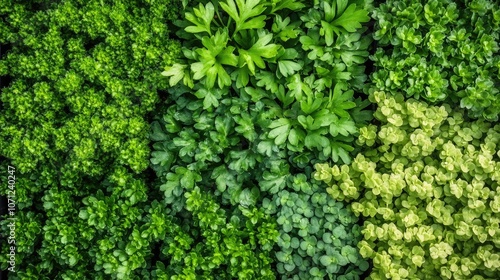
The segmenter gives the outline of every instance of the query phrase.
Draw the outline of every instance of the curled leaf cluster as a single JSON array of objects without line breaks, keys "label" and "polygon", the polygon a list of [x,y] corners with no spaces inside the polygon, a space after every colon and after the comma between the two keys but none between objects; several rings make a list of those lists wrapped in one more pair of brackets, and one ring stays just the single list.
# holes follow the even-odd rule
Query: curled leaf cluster
[{"label": "curled leaf cluster", "polygon": [[500,27],[500,11],[498,2],[487,0],[461,1],[441,0],[422,1],[401,0],[389,0],[382,3],[373,10],[373,17],[376,21],[376,27],[373,35],[379,46],[378,50],[371,56],[377,69],[371,76],[373,82],[379,90],[396,93],[405,88],[405,97],[422,98],[432,103],[444,101],[458,107],[465,108],[469,117],[486,119],[492,121],[496,121],[500,112],[500,93],[498,89],[500,82],[499,72],[500,66],[500,49],[499,45]]}]

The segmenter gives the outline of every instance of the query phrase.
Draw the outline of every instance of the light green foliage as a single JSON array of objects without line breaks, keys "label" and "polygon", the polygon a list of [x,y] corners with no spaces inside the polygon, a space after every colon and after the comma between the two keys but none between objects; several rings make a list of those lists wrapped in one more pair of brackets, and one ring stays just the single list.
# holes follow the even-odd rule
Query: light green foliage
[{"label": "light green foliage", "polygon": [[[341,0],[304,3],[297,1],[228,0],[202,3],[187,9],[184,21],[177,23],[182,29],[177,34],[185,39],[183,49],[184,59],[166,67],[163,75],[169,77],[170,86],[181,84],[191,89],[191,93],[203,101],[203,108],[210,111],[220,106],[223,98],[248,95],[253,103],[263,101],[262,109],[274,113],[258,124],[274,144],[281,148],[285,147],[299,153],[312,151],[324,160],[331,158],[335,161],[349,162],[353,138],[360,126],[371,118],[370,113],[364,109],[369,103],[353,97],[356,92],[361,92],[366,79],[364,63],[368,56],[368,47],[371,40],[362,24],[369,20],[368,11],[371,2]],[[246,138],[254,142],[253,137],[248,130]]]},{"label": "light green foliage", "polygon": [[500,55],[499,51],[500,9],[498,1],[482,0],[466,1],[436,0],[428,1],[390,0],[384,2],[374,10],[373,17],[377,22],[373,38],[378,41],[379,48],[372,57],[378,69],[372,75],[372,80],[380,90],[396,93],[404,87],[407,97],[422,98],[434,102],[446,100],[450,104],[466,108],[470,117],[497,120],[500,112],[499,83]]},{"label": "light green foliage", "polygon": [[363,130],[358,141],[360,145],[371,146],[364,154],[359,154],[350,165],[335,166],[331,167],[326,164],[317,164],[314,178],[329,183],[328,192],[336,199],[350,202],[353,212],[366,218],[363,230],[364,239],[358,244],[361,255],[373,259],[374,268],[370,279],[496,279],[500,272],[500,249],[499,206],[500,154],[498,145],[500,141],[500,126],[479,120],[471,122],[463,118],[463,111],[452,111],[449,106],[432,106],[413,99],[405,100],[401,94],[393,95],[377,91],[370,95],[370,99],[379,106],[374,116],[383,124],[378,128],[370,126]]},{"label": "light green foliage", "polygon": [[[179,49],[178,45],[168,38],[168,30],[163,21],[174,14],[168,14],[164,6],[170,1],[144,6],[150,11],[142,10],[132,2],[128,4],[119,2],[109,5],[102,1],[90,1],[83,4],[73,1],[64,1],[58,4],[49,1],[41,7],[52,8],[45,10],[31,10],[30,5],[15,3],[5,11],[10,16],[2,23],[18,37],[0,36],[15,46],[2,61],[7,73],[13,78],[12,85],[2,90],[2,139],[1,143],[2,154],[10,158],[20,171],[24,173],[37,170],[49,184],[58,178],[64,186],[72,186],[80,181],[83,174],[92,176],[104,174],[104,167],[115,163],[128,166],[135,172],[143,171],[147,166],[148,146],[144,139],[147,132],[147,126],[143,119],[145,114],[153,109],[158,100],[157,89],[164,89],[167,85],[156,71],[159,65],[170,62]],[[14,18],[31,16],[30,24],[14,20]],[[61,168],[60,174],[54,173],[54,168]],[[143,14],[148,14],[148,20],[143,18]]]},{"label": "light green foliage", "polygon": [[[147,113],[153,110],[159,99],[157,91],[168,88],[168,83],[160,74],[161,66],[171,63],[180,52],[180,45],[169,38],[169,24],[177,15],[181,4],[170,0],[152,1],[70,1],[29,1],[7,0],[0,3],[0,44],[11,44],[10,50],[0,59],[0,76],[10,75],[11,83],[1,90],[0,119],[0,153],[3,171],[6,163],[16,167],[16,213],[19,223],[16,229],[17,249],[16,260],[17,272],[8,276],[13,279],[146,279],[142,271],[152,254],[152,246],[167,232],[162,223],[170,223],[164,214],[161,223],[148,212],[148,195],[154,194],[147,189],[143,175],[137,175],[148,167],[149,150]],[[7,246],[2,246],[0,257],[3,270],[7,267]],[[6,194],[7,184],[2,184],[2,194]],[[2,220],[2,237],[7,231]],[[166,212],[157,205],[155,211]],[[154,223],[155,229],[148,229]]]}]

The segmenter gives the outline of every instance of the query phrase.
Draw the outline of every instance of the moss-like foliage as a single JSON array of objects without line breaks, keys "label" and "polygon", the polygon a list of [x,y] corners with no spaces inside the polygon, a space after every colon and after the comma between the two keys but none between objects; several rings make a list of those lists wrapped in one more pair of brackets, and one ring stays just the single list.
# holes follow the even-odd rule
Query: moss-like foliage
[{"label": "moss-like foliage", "polygon": [[[162,225],[169,223],[169,219],[162,219],[159,225],[151,208],[165,216],[165,208],[148,204],[148,190],[142,175],[137,175],[147,168],[149,155],[148,124],[147,115],[159,100],[158,89],[167,89],[168,83],[160,76],[163,65],[171,63],[181,50],[179,44],[169,38],[169,24],[178,14],[180,4],[171,0],[141,1],[72,0],[54,1],[35,1],[7,0],[0,3],[0,43],[10,45],[10,49],[0,62],[0,76],[9,75],[12,82],[1,90],[0,119],[0,155],[5,158],[1,170],[7,169],[7,164],[16,167],[15,199],[17,208],[16,237],[16,272],[8,277],[27,279],[84,279],[133,278],[139,268],[146,267],[146,259],[151,257],[151,241],[161,238],[145,230],[155,223],[158,231],[165,233]],[[2,269],[6,268],[7,247],[2,246],[1,261]],[[2,194],[7,194],[6,185],[2,184]],[[2,232],[9,233],[5,223]]]},{"label": "moss-like foliage", "polygon": [[157,89],[165,89],[167,84],[159,75],[160,65],[168,64],[180,49],[176,42],[168,39],[168,29],[166,21],[174,16],[175,9],[168,9],[169,1],[147,3],[139,1],[49,1],[34,4],[23,4],[27,1],[2,1],[4,18],[1,23],[3,32],[0,37],[2,42],[12,44],[12,48],[0,63],[1,74],[12,76],[12,85],[3,89],[1,97],[3,105],[1,117],[2,128],[0,149],[22,173],[31,172],[42,174],[43,180],[49,184],[57,179],[62,185],[70,187],[79,182],[84,174],[92,176],[103,174],[108,166],[115,164],[123,165],[138,173],[147,167],[148,150],[146,138],[147,126],[143,119],[145,114],[153,109],[158,99]]}]

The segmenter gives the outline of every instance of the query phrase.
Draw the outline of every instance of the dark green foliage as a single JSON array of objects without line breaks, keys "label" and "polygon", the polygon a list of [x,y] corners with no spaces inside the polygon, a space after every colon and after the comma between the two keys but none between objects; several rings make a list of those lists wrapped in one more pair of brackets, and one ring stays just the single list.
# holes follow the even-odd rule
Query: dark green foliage
[{"label": "dark green foliage", "polygon": [[[270,252],[277,239],[276,222],[259,210],[262,191],[269,185],[278,190],[285,186],[274,186],[262,179],[263,171],[280,162],[287,169],[278,170],[274,168],[266,173],[271,178],[288,177],[288,163],[275,156],[268,159],[258,152],[256,143],[249,142],[245,137],[236,131],[245,123],[244,119],[251,119],[250,124],[263,113],[253,104],[249,108],[246,99],[228,98],[222,100],[220,106],[211,112],[203,109],[203,101],[199,100],[182,90],[172,91],[168,100],[172,102],[163,117],[152,124],[151,137],[155,142],[151,161],[162,183],[159,188],[164,194],[164,202],[187,228],[186,232],[197,242],[190,242],[188,252],[177,255],[170,249],[163,249],[165,259],[170,259],[170,264],[161,269],[163,277],[198,275],[218,277],[222,279],[275,279],[271,270],[272,256]],[[190,251],[196,262],[187,262],[182,258]],[[241,259],[233,263],[231,254],[241,255]],[[241,238],[255,240],[244,245]],[[252,130],[240,131],[245,134]]]},{"label": "dark green foliage", "polygon": [[[235,121],[245,118],[251,119],[256,124],[262,121],[269,112],[261,110],[262,102],[252,103],[244,95],[240,98],[223,99],[220,106],[210,113],[202,108],[202,100],[197,100],[183,91],[172,92],[171,98],[176,102],[169,106],[165,115],[152,124],[151,138],[156,141],[151,161],[163,184],[159,187],[165,193],[163,202],[168,204],[177,216],[184,217],[189,207],[192,190],[200,188],[202,193],[214,193],[221,202],[220,206],[208,206],[203,208],[218,207],[244,210],[262,206],[266,213],[276,217],[279,231],[279,239],[268,239],[271,246],[276,242],[280,249],[272,255],[278,262],[278,272],[283,278],[315,279],[314,273],[317,269],[318,275],[333,274],[350,275],[348,279],[357,279],[362,272],[359,268],[367,269],[367,265],[354,246],[360,238],[359,227],[355,226],[357,219],[339,203],[335,205],[315,183],[309,183],[311,177],[309,163],[318,161],[314,157],[308,158],[308,154],[300,154],[278,148],[273,142],[268,140],[257,125],[250,130],[239,131],[241,126]],[[318,240],[329,234],[335,236],[339,241],[319,247],[313,252],[307,253],[306,249],[290,249],[290,245],[283,238],[292,238],[305,246],[308,241]],[[293,266],[281,256],[286,253],[300,258],[300,264]],[[323,264],[320,260],[322,256],[330,258],[340,258],[337,265]],[[249,131],[256,135],[262,135],[251,142],[242,134]],[[183,224],[193,224],[189,214],[184,220]],[[224,216],[221,212],[221,218],[230,220],[230,216]],[[268,222],[270,226],[276,227],[276,222]],[[340,235],[333,231],[344,229]],[[201,245],[192,244],[193,249]],[[351,252],[343,247],[354,249]],[[316,269],[310,272],[313,265]],[[195,221],[194,227],[199,227]],[[257,230],[253,228],[254,236]]]},{"label": "dark green foliage", "polygon": [[[369,20],[364,1],[316,1],[309,3],[290,1],[229,0],[225,1],[203,1],[186,8],[185,19],[176,23],[181,28],[177,34],[183,39],[183,59],[166,67],[164,74],[172,85],[163,110],[152,124],[150,137],[155,142],[151,162],[160,180],[165,202],[182,222],[192,228],[200,228],[205,241],[213,229],[203,229],[201,221],[191,220],[190,199],[196,194],[215,200],[216,208],[221,207],[220,224],[231,219],[230,212],[264,211],[275,218],[268,221],[269,227],[278,225],[276,235],[271,235],[264,244],[241,251],[250,257],[262,251],[267,256],[256,263],[254,269],[267,272],[270,258],[277,263],[276,277],[283,279],[321,279],[328,274],[339,279],[356,279],[368,268],[355,246],[360,237],[355,217],[341,204],[329,204],[326,193],[311,181],[312,165],[320,160],[349,163],[357,128],[371,119],[370,112],[363,110],[369,103],[353,96],[362,91],[366,78],[363,64],[367,58],[370,40],[361,24]],[[243,274],[237,276],[268,280],[267,275],[248,276],[243,265],[232,266]],[[222,278],[235,277],[228,265],[214,273]],[[208,263],[218,268],[220,264],[209,258],[218,247],[205,246]],[[201,261],[197,265],[185,264],[186,270],[210,271]],[[175,264],[164,266],[161,271],[175,270]],[[205,214],[207,219],[215,219],[215,210]],[[280,203],[288,193],[290,197],[288,204]],[[254,228],[246,234],[257,235],[258,229]],[[289,243],[292,239],[297,246],[292,249]],[[200,244],[192,243],[196,252]],[[274,251],[266,250],[275,244]]]},{"label": "dark green foliage", "polygon": [[[186,11],[185,20],[178,23],[182,30],[178,33],[184,40],[183,52],[185,59],[165,68],[164,75],[170,77],[170,85],[183,84],[191,89],[191,93],[203,101],[203,109],[210,111],[217,107],[226,96],[233,97],[247,95],[252,102],[264,101],[261,109],[269,111],[269,117],[258,125],[264,128],[268,138],[281,148],[286,148],[299,153],[313,153],[325,160],[331,158],[335,161],[349,162],[353,148],[350,144],[360,125],[371,118],[370,112],[361,110],[369,104],[353,97],[354,93],[362,91],[366,77],[363,64],[368,59],[368,47],[372,39],[364,32],[368,29],[361,24],[369,20],[368,13],[364,8],[369,8],[369,2],[360,1],[352,3],[346,0],[330,1],[316,1],[306,4],[299,1],[230,1],[195,5]],[[247,133],[246,137],[250,142],[255,140]],[[242,15],[237,14],[245,9]]]},{"label": "dark green foliage", "polygon": [[395,93],[404,88],[407,97],[422,98],[432,102],[445,101],[467,109],[470,117],[496,121],[500,112],[500,93],[498,89],[500,85],[500,49],[498,45],[500,33],[500,7],[498,1],[481,0],[467,1],[413,1],[407,0],[399,1],[389,0],[381,4],[373,11],[373,16],[377,21],[374,36],[380,47],[372,57],[378,69],[372,75],[372,80],[378,89]]},{"label": "dark green foliage", "polygon": [[360,275],[368,269],[368,263],[360,255],[356,247],[361,238],[361,227],[355,224],[358,219],[344,205],[331,199],[325,191],[320,189],[316,183],[308,183],[305,174],[300,174],[294,177],[290,186],[294,191],[285,190],[275,195],[270,199],[265,198],[263,205],[267,212],[274,214],[278,217],[277,221],[282,228],[278,243],[280,249],[275,253],[278,260],[277,270],[282,279],[323,279],[327,275],[335,275],[340,279],[359,279]]}]

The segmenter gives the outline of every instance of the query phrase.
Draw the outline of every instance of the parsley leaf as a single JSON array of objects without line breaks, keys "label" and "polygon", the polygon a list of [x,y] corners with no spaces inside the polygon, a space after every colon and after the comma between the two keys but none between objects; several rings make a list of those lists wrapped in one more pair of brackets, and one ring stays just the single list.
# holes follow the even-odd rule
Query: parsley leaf
[{"label": "parsley leaf", "polygon": [[263,3],[259,0],[236,0],[236,4],[233,0],[227,0],[227,3],[221,2],[219,3],[223,10],[234,20],[236,24],[235,34],[242,30],[249,29],[256,29],[263,28],[265,24],[266,15],[261,15],[266,9]]}]

